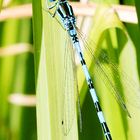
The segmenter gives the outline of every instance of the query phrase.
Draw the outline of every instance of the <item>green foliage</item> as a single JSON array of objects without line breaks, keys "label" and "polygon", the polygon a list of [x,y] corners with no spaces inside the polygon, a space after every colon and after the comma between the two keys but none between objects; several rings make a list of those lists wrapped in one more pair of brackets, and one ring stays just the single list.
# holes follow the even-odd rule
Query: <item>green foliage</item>
[{"label": "green foliage", "polygon": [[[44,140],[79,140],[91,140],[96,139],[101,140],[105,139],[102,132],[93,103],[91,99],[82,69],[80,64],[73,65],[74,54],[69,42],[68,35],[57,21],[56,19],[52,18],[46,10],[46,5],[45,0],[41,1],[33,0],[33,21],[34,43],[35,57],[33,58],[33,54],[29,52],[25,53],[0,57],[0,131],[0,140],[22,140],[26,139],[31,140]],[[91,75],[93,79],[95,88],[100,101],[108,125],[112,133],[113,140],[138,140],[140,127],[138,123],[140,120],[140,114],[138,109],[133,104],[137,103],[139,98],[135,100],[136,91],[135,89],[139,83],[140,66],[139,47],[139,42],[140,34],[138,26],[140,25],[128,24],[123,24],[118,18],[114,10],[110,10],[109,6],[104,4],[98,8],[92,20],[92,25],[90,29],[89,37],[87,41],[90,48],[93,50],[94,54],[100,62],[103,69],[107,74],[112,83],[111,85],[106,79],[102,71],[97,64],[96,61],[89,57],[90,53],[84,52],[85,56]],[[0,23],[0,49],[5,48],[9,45],[13,45],[19,43],[28,43],[32,44],[32,24],[31,19],[22,19],[18,20],[12,19]],[[35,87],[34,83],[36,83],[37,103],[37,118],[38,136],[36,136],[36,114],[35,107],[26,107],[11,103],[8,100],[11,94],[16,93],[20,93],[29,95],[35,93]],[[114,91],[112,89],[112,84],[117,89],[125,101],[132,118],[129,118],[116,101],[113,95]],[[13,0],[9,6],[23,4],[31,2],[31,0]],[[78,119],[80,120],[78,98],[78,91],[80,92],[80,100],[82,115],[82,132],[80,132],[81,123]],[[105,3],[119,4],[119,0],[94,0],[94,2]],[[116,70],[110,66],[110,63],[102,58],[103,54],[107,55],[107,56],[115,66]],[[138,18],[140,20],[139,4],[140,6],[139,0],[135,0]],[[122,4],[134,4],[134,0],[122,0]],[[117,71],[117,68],[125,72],[129,81],[125,80],[120,71]],[[128,100],[132,100],[132,104],[127,102],[127,97],[131,97]],[[34,68],[35,70],[36,81],[34,78]],[[2,0],[0,0],[0,8],[1,10]],[[34,66],[34,59],[35,58],[35,69]],[[115,76],[119,73],[119,77]],[[125,86],[127,82],[129,86]],[[77,92],[77,83],[78,85],[78,90]]]},{"label": "green foliage", "polygon": [[[34,63],[33,56],[30,52],[19,54],[15,52],[14,56],[10,50],[9,55],[6,55],[0,55],[0,103],[2,104],[0,107],[0,123],[1,121],[0,129],[0,139],[3,140],[9,139],[14,140],[22,140],[27,139],[27,137],[31,140],[31,139],[35,140],[36,138],[36,116],[35,107],[25,107],[21,105],[21,106],[15,103],[10,103],[9,99],[11,95],[15,95],[15,98],[17,98],[15,93],[26,94],[34,94],[35,92],[34,79]],[[22,19],[18,20],[12,19],[8,20],[0,23],[0,49],[8,49],[16,44],[22,43],[28,43],[28,44],[32,42],[32,34],[31,19]],[[13,50],[16,52],[16,47],[13,47]],[[4,52],[2,51],[1,50],[1,54]],[[12,2],[11,5],[12,7]]]},{"label": "green foliage", "polygon": [[[38,108],[38,127],[39,125],[38,134],[38,139],[45,139],[46,137],[49,139],[66,139],[66,137],[63,137],[61,122],[62,121],[61,117],[63,114],[63,110],[59,104],[63,102],[64,98],[61,94],[62,89],[61,88],[60,82],[64,74],[63,63],[69,63],[63,57],[65,52],[63,46],[65,46],[64,42],[66,35],[60,25],[45,11],[43,11],[43,21],[42,26],[36,26],[39,28],[43,27],[43,32],[42,37],[39,41],[42,47],[38,49],[36,45],[36,59],[38,60],[37,81]],[[132,73],[137,73],[137,70],[135,66],[135,57],[136,55],[134,45],[123,24],[119,20],[115,12],[108,9],[110,8],[106,6],[102,6],[96,13],[94,19],[94,23],[91,30],[90,37],[91,39],[96,45],[89,47],[94,47],[95,52],[97,57],[102,51],[106,51],[109,56],[113,62],[129,75]],[[139,114],[135,113],[137,119],[130,120],[127,115],[119,106],[112,95],[111,87],[106,87],[102,81],[105,81],[105,77],[104,77],[101,72],[96,72],[97,66],[86,56],[88,64],[90,68],[91,73],[93,74],[93,70],[92,66],[95,65],[94,68],[95,72],[93,76],[95,84],[96,89],[104,111],[111,132],[114,139],[129,140],[127,139],[135,140],[138,136],[138,132],[131,127],[132,123],[138,131],[138,127],[135,123],[138,118]],[[84,76],[79,65],[78,70],[78,84],[81,97],[82,114],[83,126],[83,131],[79,135],[81,140],[87,139],[89,140],[94,138],[97,139],[104,139],[101,128],[96,115],[91,98],[87,90],[87,85],[86,85]],[[112,76],[108,78],[111,79],[114,85],[114,86],[118,87],[122,95],[125,96],[128,87],[123,87],[123,83],[120,78],[116,80],[114,70],[109,68],[109,64],[102,64],[106,69],[106,73],[112,73]],[[76,135],[76,126],[73,121],[73,128],[69,131],[73,132],[67,135],[67,140],[69,137],[71,138]],[[72,73],[72,69],[67,72],[68,76]],[[130,111],[133,114],[136,110],[131,108]],[[134,56],[128,60],[128,54]],[[69,117],[70,121],[73,117],[71,114]],[[36,19],[37,21],[41,21],[41,14],[40,19]],[[49,129],[49,130],[46,134],[45,130]],[[137,78],[133,80],[137,82]],[[70,101],[72,105],[73,104],[71,99]],[[48,111],[52,109],[52,112]],[[116,72],[119,74],[119,71]],[[129,61],[129,65],[127,62]],[[134,67],[134,69],[130,68]],[[55,89],[53,88],[55,85]],[[44,9],[44,3],[43,6]]]},{"label": "green foliage", "polygon": [[0,11],[2,6],[3,0],[0,0]]},{"label": "green foliage", "polygon": [[139,0],[135,0],[135,3],[137,14],[139,25],[140,28],[140,1]]},{"label": "green foliage", "polygon": [[[92,45],[89,42],[90,48],[94,49],[94,54],[100,58],[104,52],[107,52],[107,56],[111,59],[111,63],[112,63],[118,67],[128,75],[130,81],[127,81],[128,85],[124,87],[123,77],[117,78],[116,76],[117,72],[120,75],[119,71],[115,71],[111,68],[109,68],[109,63],[104,60],[100,60],[102,68],[107,74],[115,87],[118,88],[124,99],[126,101],[125,95],[135,97],[133,98],[129,98],[129,101],[136,98],[136,94],[140,94],[132,90],[128,89],[133,82],[139,87],[138,74],[138,70],[136,66],[136,52],[135,47],[123,24],[119,20],[114,11],[110,11],[108,8],[103,6],[96,12],[93,22],[93,24],[90,35],[90,39],[88,41],[92,40]],[[112,135],[113,139],[118,140],[116,139],[125,140],[136,140],[140,137],[138,132],[139,126],[135,123],[139,121],[139,113],[136,107],[132,108],[133,104],[127,104],[129,110],[133,117],[130,119],[127,115],[119,106],[112,95],[113,92],[111,86],[107,86],[111,83],[107,82],[106,78],[99,69],[95,62],[91,61],[91,56],[89,59],[88,53],[87,58],[90,70],[94,80],[95,88],[99,97],[104,113]],[[101,130],[98,129],[99,127],[97,118],[95,113],[94,108],[92,108],[93,104],[88,94],[87,87],[86,83],[81,84],[85,79],[81,77],[82,73],[78,70],[80,83],[79,85],[81,90],[80,95],[81,93],[83,124],[83,133],[80,134],[80,139],[84,140],[85,139],[89,140],[94,138],[97,139],[104,139]],[[135,115],[133,115],[134,113],[135,111]],[[94,70],[93,68],[94,65]]]},{"label": "green foliage", "polygon": [[[43,11],[43,23],[36,24],[36,21],[41,21],[42,17],[41,16],[41,6],[39,1],[33,3],[34,8],[34,25],[35,37],[34,35],[35,43],[35,52],[36,74],[36,90],[38,102],[37,103],[37,111],[38,133],[38,139],[41,140],[47,140],[45,139],[52,140],[59,140],[66,139],[64,140],[74,139],[78,139],[77,127],[76,114],[76,107],[74,94],[73,94],[71,99],[68,100],[71,100],[67,102],[64,100],[68,97],[64,97],[62,90],[62,82],[65,82],[63,78],[64,78],[65,73],[64,68],[65,41],[63,41],[66,35],[64,31],[60,25],[44,10]],[[63,109],[65,106],[65,104],[69,104],[69,107],[73,105],[73,106],[69,112],[70,114],[69,115],[64,117],[63,114],[65,113]],[[68,87],[67,92],[72,91],[72,87]],[[41,38],[37,38],[38,34],[41,34],[40,30],[42,33]],[[68,70],[71,77],[70,78],[72,77],[71,70]],[[36,11],[36,5],[38,8],[39,12]],[[74,84],[72,79],[71,81],[71,85]],[[43,2],[42,7],[45,8]],[[71,61],[71,59],[68,60]],[[73,113],[70,112],[72,111]]]},{"label": "green foliage", "polygon": [[111,4],[118,4],[119,2],[119,0],[91,0],[92,2],[96,2],[102,4],[102,3]]}]

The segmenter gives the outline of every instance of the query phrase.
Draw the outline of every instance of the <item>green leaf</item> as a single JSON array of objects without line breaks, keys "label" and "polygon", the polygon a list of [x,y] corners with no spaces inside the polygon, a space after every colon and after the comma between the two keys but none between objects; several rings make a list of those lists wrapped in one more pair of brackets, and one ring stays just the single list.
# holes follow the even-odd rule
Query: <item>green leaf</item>
[{"label": "green leaf", "polygon": [[[72,139],[77,140],[78,138],[77,125],[76,108],[76,104],[73,99],[74,97],[74,93],[72,99],[70,97],[68,102],[67,99],[65,105],[65,99],[62,86],[63,78],[65,74],[64,67],[64,61],[65,43],[65,39],[66,33],[57,21],[51,17],[49,13],[43,10],[43,17],[41,14],[42,6],[45,10],[45,3],[44,1],[41,7],[40,1],[33,1],[33,8],[34,16],[33,14],[34,28],[34,34],[35,52],[36,74],[36,81],[37,103],[37,111],[38,133],[38,139],[41,140],[64,140],[62,139],[68,140]],[[64,118],[64,108],[67,108],[67,104],[73,106],[74,110],[73,109],[74,113],[68,112],[70,115]],[[73,77],[72,72],[72,67],[67,74]],[[71,80],[71,84],[73,84],[73,80]]]},{"label": "green leaf", "polygon": [[[0,106],[0,119],[2,123],[2,125],[0,125],[0,139],[4,140],[8,139],[15,140],[22,140],[27,139],[27,136],[30,140],[32,139],[36,140],[36,116],[35,107],[29,107],[31,108],[21,106],[16,104],[11,98],[12,97],[17,98],[17,94],[14,93],[27,94],[31,94],[35,93],[34,78],[34,69],[33,54],[27,53],[22,53],[24,54],[19,54],[0,57],[0,101],[3,105],[4,106]],[[8,49],[16,44],[20,43],[25,44],[29,43],[28,44],[32,42],[32,38],[31,19],[8,19],[8,20],[1,22],[0,25],[1,30],[0,35],[0,48],[2,49],[6,49],[10,52]],[[15,52],[17,49],[16,47],[12,47]],[[14,103],[9,102],[9,97]],[[20,50],[20,46],[22,52],[22,47],[19,44],[19,48]],[[13,5],[13,3],[10,4]]]},{"label": "green leaf", "polygon": [[113,4],[118,4],[119,2],[119,0],[91,0],[92,2],[96,2],[102,4],[100,3]]},{"label": "green leaf", "polygon": [[[139,45],[140,31],[139,24],[140,23],[136,24],[125,23],[126,28],[129,34],[129,35],[131,38],[135,46],[136,52],[138,54],[136,54],[138,71],[138,72],[140,76],[140,60],[139,53],[140,49]],[[129,5],[133,5],[134,6],[135,5],[134,1],[135,2],[134,0],[124,0],[124,4]],[[139,5],[136,4],[137,8],[136,6],[136,10]],[[137,15],[139,16],[138,12]]]},{"label": "green leaf", "polygon": [[[91,44],[90,48],[94,49],[95,55],[99,57],[103,52],[107,52],[112,61],[122,69],[127,75],[133,79],[131,75],[135,75],[134,82],[138,83],[137,67],[135,66],[136,60],[136,56],[135,47],[123,24],[120,21],[115,12],[116,11],[110,10],[108,6],[101,6],[96,12],[94,17],[93,24],[90,35],[89,44]],[[126,113],[122,111],[122,110],[114,98],[113,93],[111,86],[106,86],[103,81],[105,81],[105,77],[102,73],[102,71],[99,71],[98,66],[90,60],[92,59],[86,54],[87,61],[92,75],[94,80],[95,88],[99,97],[107,123],[110,129],[113,139],[128,140],[134,140],[139,138],[137,129],[139,129],[136,123],[135,116],[139,122],[139,113],[136,108],[132,108],[129,103],[128,105],[129,112],[133,115],[135,111],[135,114],[132,119],[128,118]],[[79,135],[81,140],[87,139],[89,140],[94,138],[97,139],[104,139],[102,135],[102,131],[98,129],[95,129],[95,124],[99,127],[97,124],[97,119],[96,114],[92,111],[93,107],[93,103],[89,97],[86,83],[82,84],[81,80],[84,81],[84,76],[81,76],[82,74],[80,70],[78,71],[79,79],[80,83],[79,84],[80,89],[81,87],[81,92],[82,110],[84,118],[83,119],[83,127],[84,129],[82,134]],[[109,64],[105,62],[100,65],[104,66],[104,70],[107,74],[110,80],[112,79],[113,85],[120,89],[120,94],[125,95],[132,94],[128,92],[129,85],[128,87],[124,87],[124,83],[120,79],[115,77],[116,76],[113,69],[109,69]],[[98,134],[92,134],[96,132]],[[94,69],[92,68],[94,64]],[[112,76],[109,74],[112,73]],[[131,85],[131,81],[129,81]],[[133,123],[133,129],[132,125]],[[115,119],[114,117],[115,114]]]},{"label": "green leaf", "polygon": [[[70,58],[69,57],[67,62],[64,58],[65,52],[65,44],[67,35],[59,24],[43,9],[43,15],[42,17],[41,7],[46,10],[46,6],[44,0],[42,6],[40,2],[35,2],[35,0],[33,4],[34,14],[34,34],[35,52],[36,74],[37,100],[37,110],[38,132],[38,139],[41,140],[50,139],[48,140],[57,139],[78,139],[76,115],[73,117],[70,112],[69,121],[74,118],[70,132],[66,135],[64,135],[63,128],[63,117],[64,111],[62,107],[63,105],[65,107],[63,103],[65,99],[62,93],[63,89],[61,83],[65,82],[62,79],[65,74],[64,61],[68,66]],[[90,36],[91,40],[97,45],[89,46],[94,48],[96,56],[105,51],[109,55],[113,62],[130,76],[134,75],[134,81],[138,82],[138,78],[136,65],[136,56],[135,47],[123,24],[120,21],[115,12],[107,6],[102,6],[96,13],[94,19],[94,23],[91,30]],[[130,113],[135,114],[134,119],[129,119],[126,114],[120,107],[112,95],[111,86],[106,87],[103,82],[105,78],[102,73],[96,71],[93,75],[93,64],[94,66],[94,71],[97,67],[90,58],[86,54],[86,59],[89,66],[90,71],[94,79],[95,87],[99,97],[108,124],[112,135],[113,139],[129,140],[134,140],[139,138],[138,134],[139,126],[136,125],[136,122],[139,121],[139,114],[137,110],[132,108],[128,105]],[[83,127],[82,133],[78,134],[80,135],[79,140],[91,139],[104,139],[104,138],[94,107],[93,103],[87,89],[87,85],[85,82],[85,77],[79,65],[78,68],[78,85],[80,90],[81,98],[82,113]],[[112,73],[112,76],[109,77],[114,85],[119,89],[125,100],[125,95],[129,93],[128,90],[129,86],[125,87],[121,79],[123,77],[117,78],[112,68],[111,70],[108,63],[102,64],[106,69],[106,73]],[[66,74],[73,78],[72,70],[71,68]],[[73,102],[70,97],[69,101],[72,106]],[[71,87],[68,89],[71,91]],[[118,70],[118,74],[120,74]]]},{"label": "green leaf", "polygon": [[3,1],[4,0],[0,0],[0,9],[1,11]]},{"label": "green leaf", "polygon": [[139,28],[140,26],[140,1],[139,0],[135,0],[135,4],[137,13]]}]

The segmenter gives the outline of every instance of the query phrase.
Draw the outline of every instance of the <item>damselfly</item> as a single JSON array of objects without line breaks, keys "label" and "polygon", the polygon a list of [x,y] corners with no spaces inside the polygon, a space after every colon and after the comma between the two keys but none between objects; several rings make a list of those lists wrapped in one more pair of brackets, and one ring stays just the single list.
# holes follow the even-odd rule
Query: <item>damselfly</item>
[{"label": "damselfly", "polygon": [[[69,5],[67,1],[61,1],[63,0],[56,2],[53,3],[55,4],[50,7],[48,7],[48,10],[55,8],[54,13],[50,15],[52,15],[52,17],[58,16],[60,23],[67,32],[70,38],[73,45],[74,50],[76,50],[84,72],[87,83],[89,87],[90,92],[95,106],[99,120],[101,124],[104,134],[107,140],[112,140],[111,135],[105,120],[95,91],[90,75],[87,68],[86,63],[84,59],[83,53],[82,53],[79,41],[77,28],[76,27],[76,21],[75,17],[73,13],[72,7]],[[110,66],[114,72],[114,73],[118,74],[118,68],[109,58],[106,54],[107,53],[102,53],[100,57],[100,58],[94,54],[94,50],[92,48],[88,47],[88,43],[86,41],[85,43],[85,47],[89,53],[91,57],[91,59],[93,59],[97,66],[98,71],[99,73],[104,75],[105,79],[104,81],[106,85],[110,85],[111,86],[115,97],[118,102],[128,115],[130,118],[130,113],[129,113],[127,108],[120,94],[119,95],[119,91],[114,85],[111,81],[109,77],[114,77],[113,76],[111,73],[110,76],[105,72],[106,67],[104,67],[101,63],[102,60],[110,65]],[[126,85],[130,85],[132,88],[129,90],[134,89],[135,94],[136,93],[139,91],[139,87],[133,87],[134,84],[129,83],[129,76],[127,76],[124,72],[120,72],[122,76],[122,80],[125,81],[126,81]],[[63,125],[67,127],[66,129],[67,129],[66,133],[68,133],[71,127],[71,123],[68,123],[67,120],[64,119],[62,122]],[[65,113],[66,117],[68,114],[66,111]],[[65,69],[67,69],[67,65],[65,65]],[[115,77],[119,79],[119,76],[117,76]],[[68,79],[71,80],[76,81],[73,79]],[[66,97],[70,98],[69,95]],[[139,97],[138,93],[137,96]],[[71,66],[73,65],[72,63]]]},{"label": "damselfly", "polygon": [[[95,106],[99,120],[101,124],[104,134],[107,140],[111,140],[112,139],[108,127],[104,118],[103,113],[102,111],[97,97],[96,94],[91,78],[87,68],[86,63],[84,59],[84,57],[80,47],[80,43],[78,38],[75,24],[76,22],[75,16],[74,16],[72,8],[68,3],[67,1],[58,1],[58,2],[49,8],[50,9],[51,9],[56,6],[56,10],[52,16],[53,18],[57,13],[59,17],[62,24],[64,28],[68,33],[74,48],[76,50],[80,60],[85,76],[87,83],[89,87],[90,92]],[[64,124],[65,126],[65,122],[63,122]]]}]

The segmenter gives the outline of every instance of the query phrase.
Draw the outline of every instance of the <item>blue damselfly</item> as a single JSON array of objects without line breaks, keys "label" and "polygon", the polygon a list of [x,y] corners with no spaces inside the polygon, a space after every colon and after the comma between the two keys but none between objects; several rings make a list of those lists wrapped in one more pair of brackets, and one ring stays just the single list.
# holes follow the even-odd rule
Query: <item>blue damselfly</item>
[{"label": "blue damselfly", "polygon": [[[48,11],[51,15],[53,17],[58,16],[58,20],[62,26],[67,32],[69,37],[70,38],[73,45],[74,50],[76,50],[77,54],[82,65],[83,70],[85,75],[86,80],[89,87],[90,92],[95,106],[99,120],[103,130],[105,136],[107,140],[112,140],[111,135],[103,115],[103,113],[98,100],[93,84],[90,74],[89,74],[83,54],[83,53],[81,50],[80,42],[79,41],[78,32],[79,32],[76,26],[76,19],[73,13],[72,7],[70,6],[68,2],[64,0],[63,2],[62,0],[56,2],[54,1],[52,6],[47,7],[48,9]],[[94,53],[94,50],[91,48],[87,46],[89,46],[87,42],[85,40],[84,44],[87,51],[90,55],[91,59],[93,59],[97,66],[97,67],[99,74],[103,74],[105,78],[104,82],[105,82],[106,85],[110,85],[112,88],[114,95],[116,99],[123,109],[128,115],[130,118],[131,116],[123,100],[123,99],[119,93],[119,91],[114,85],[111,81],[108,75],[105,71],[106,67],[105,68],[102,64],[101,66],[101,61],[104,61],[106,64],[107,62],[116,74],[118,73],[118,67],[111,61],[106,53],[102,53],[99,59]],[[139,91],[139,87],[132,87],[132,86],[136,85],[134,84],[129,83],[130,79],[129,76],[126,75],[124,71],[120,72],[122,76],[122,80],[125,81],[126,81],[126,85],[130,85],[131,86],[130,90],[132,89],[136,90],[133,92],[137,93]],[[64,119],[62,121],[62,125],[66,126],[66,134],[68,133],[70,129],[72,124],[72,119],[70,124],[68,121]],[[50,13],[51,8],[52,9],[54,9],[55,7],[54,13]],[[64,112],[66,117],[67,119],[68,117],[68,112]],[[67,64],[65,64],[65,68],[67,71],[68,67]],[[72,69],[74,69],[73,64],[71,64]],[[70,79],[67,81],[71,80],[75,81],[77,80],[71,79]],[[119,79],[119,76],[117,76],[115,77]],[[114,75],[110,74],[111,77],[114,77],[112,76]],[[69,98],[71,97],[68,97],[70,94],[66,97]],[[79,35],[80,36],[81,36],[80,32]],[[68,51],[65,55],[67,55]]]}]

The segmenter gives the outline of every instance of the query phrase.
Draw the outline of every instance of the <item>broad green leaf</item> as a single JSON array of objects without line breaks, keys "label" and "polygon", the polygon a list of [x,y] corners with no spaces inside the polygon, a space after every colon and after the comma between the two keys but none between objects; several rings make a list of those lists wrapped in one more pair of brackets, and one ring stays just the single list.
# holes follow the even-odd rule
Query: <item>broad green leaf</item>
[{"label": "broad green leaf", "polygon": [[[67,136],[64,136],[62,125],[62,121],[63,111],[61,103],[63,102],[63,98],[61,84],[61,79],[64,73],[63,65],[64,61],[63,57],[65,52],[64,49],[66,39],[66,35],[61,27],[48,13],[43,10],[43,21],[42,23],[41,7],[40,3],[34,2],[34,17],[35,45],[36,73],[36,77],[37,97],[38,101],[37,103],[38,139],[42,140],[49,139],[77,139],[77,123],[75,118],[73,126]],[[98,56],[99,51],[96,50],[106,50],[115,63],[129,75],[134,75],[134,80],[138,84],[138,79],[136,63],[136,53],[134,45],[123,24],[121,23],[113,10],[108,10],[108,7],[105,6],[96,12],[94,19],[94,23],[91,32],[90,36],[97,46],[94,49]],[[138,111],[134,107],[134,109],[129,106],[131,114],[135,114],[134,119],[129,119],[126,115],[120,108],[113,96],[108,92],[113,92],[105,86],[102,81],[103,78],[97,78],[103,74],[94,73],[93,78],[94,78],[95,86],[105,114],[113,139],[130,140],[134,140],[138,138],[138,132],[139,128],[136,125],[139,115]],[[82,83],[85,79],[79,65],[78,67],[79,87],[81,94],[82,113],[83,119],[83,130],[80,134],[80,140],[88,139],[89,140],[94,138],[97,139],[104,139],[100,125],[95,112],[93,112],[94,108],[90,97],[87,93],[87,85]],[[121,88],[121,85],[123,90],[122,94],[126,94],[127,90],[123,85],[121,79],[117,79],[113,78],[112,80],[115,85]],[[89,67],[92,60],[86,56]],[[42,8],[47,9],[43,1]],[[92,74],[93,72],[92,67],[90,69]],[[71,69],[68,74],[72,73]],[[108,73],[113,72],[111,69]],[[109,67],[106,63],[107,69]],[[132,123],[133,127],[130,127]],[[73,102],[70,100],[71,104]],[[96,69],[96,66],[93,67]]]},{"label": "broad green leaf", "polygon": [[[136,62],[137,62],[136,57],[136,52],[135,47],[123,24],[119,20],[114,11],[110,9],[106,6],[102,6],[101,8],[97,10],[95,15],[93,24],[90,35],[90,39],[97,46],[89,46],[94,48],[95,54],[98,55],[103,51],[106,51],[111,58],[113,62],[114,62],[138,84],[138,78]],[[126,113],[124,113],[112,95],[112,91],[110,87],[104,85],[104,76],[100,73],[96,71],[97,67],[91,60],[87,55],[86,57],[90,66],[90,71],[92,75],[94,73],[93,77],[97,93],[101,102],[102,107],[113,138],[115,140],[119,139],[124,140],[136,140],[139,138],[138,133],[139,126],[135,123],[139,121],[139,116],[140,114],[136,108],[134,108],[128,104],[128,109],[134,117],[131,119],[127,117]],[[97,139],[101,139],[102,131],[98,129],[95,129],[95,121],[97,125],[97,119],[96,114],[92,112],[93,107],[93,103],[92,103],[87,91],[86,92],[87,86],[84,82],[84,86],[81,81],[84,81],[84,75],[82,79],[82,75],[81,70],[77,73],[79,74],[79,82],[80,80],[79,86],[81,90],[82,111],[84,116],[83,121],[84,129],[82,134],[80,134],[80,139],[84,140],[85,139],[89,140],[94,138]],[[120,94],[129,94],[128,91],[129,86],[124,88],[123,85],[125,83],[121,83],[121,78],[116,80],[115,75],[112,81],[118,88],[122,86],[124,91]],[[108,69],[108,64],[100,64],[105,65],[107,74],[114,71]],[[121,35],[122,38],[119,39],[118,34]],[[114,39],[110,37],[114,36]],[[94,70],[93,66],[94,64]],[[115,119],[114,117],[115,114]]]},{"label": "broad green leaf", "polygon": [[[139,53],[140,49],[139,44],[140,33],[139,24],[140,23],[136,24],[125,23],[126,28],[129,34],[129,35],[131,38],[135,46],[136,52],[138,54],[136,54],[138,71],[138,72],[140,76],[140,60]],[[140,9],[137,9],[139,5],[138,6],[134,0],[124,0],[123,3],[123,4],[128,5],[134,5],[132,6],[136,5],[136,9],[137,11]],[[139,19],[139,13],[137,13],[138,21]]]},{"label": "broad green leaf", "polygon": [[0,11],[2,6],[3,0],[0,0]]},{"label": "broad green leaf", "polygon": [[[44,3],[43,1],[42,7],[39,1],[38,2],[34,1],[33,3],[34,19],[34,31],[35,51],[36,73],[37,100],[37,111],[38,133],[38,139],[41,140],[47,140],[45,139],[52,140],[59,140],[66,139],[64,140],[74,139],[78,139],[76,114],[76,105],[74,108],[75,112],[72,116],[70,115],[68,119],[72,122],[69,129],[67,134],[65,134],[65,117],[63,121],[63,116],[64,112],[63,109],[65,106],[64,102],[64,98],[61,86],[63,77],[65,75],[61,72],[64,72],[63,66],[64,62],[64,59],[62,59],[64,55],[64,49],[65,43],[64,36],[66,35],[64,31],[60,25],[58,24],[56,20],[52,18],[49,13],[43,10],[43,21],[42,23],[41,6],[44,10],[46,8]],[[72,104],[74,100],[70,99],[69,104],[73,105]],[[69,125],[69,123],[67,120],[67,125]],[[39,34],[40,36],[41,37],[37,38]]]},{"label": "broad green leaf", "polygon": [[118,4],[119,2],[119,0],[90,0],[90,1],[99,3],[102,4],[100,3],[113,4]]},{"label": "broad green leaf", "polygon": [[138,22],[140,28],[140,1],[139,0],[135,0],[135,4],[137,13],[138,20],[139,24]]}]

